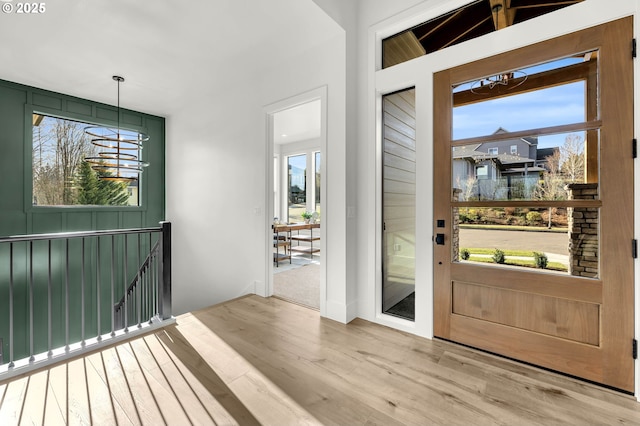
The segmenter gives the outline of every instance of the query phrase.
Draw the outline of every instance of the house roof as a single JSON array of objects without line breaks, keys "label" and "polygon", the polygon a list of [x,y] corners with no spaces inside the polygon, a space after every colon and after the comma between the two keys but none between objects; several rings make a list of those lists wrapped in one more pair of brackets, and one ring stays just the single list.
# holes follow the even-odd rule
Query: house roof
[{"label": "house roof", "polygon": [[550,156],[554,154],[554,152],[558,150],[560,148],[556,147],[552,147],[550,148],[541,148],[537,150],[537,157],[536,159],[540,161],[545,159]]}]

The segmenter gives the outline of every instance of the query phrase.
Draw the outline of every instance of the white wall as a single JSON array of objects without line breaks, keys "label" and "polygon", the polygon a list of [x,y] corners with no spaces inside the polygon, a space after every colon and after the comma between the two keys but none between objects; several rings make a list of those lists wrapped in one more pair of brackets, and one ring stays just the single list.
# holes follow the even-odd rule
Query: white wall
[{"label": "white wall", "polygon": [[346,290],[346,247],[347,243],[346,230],[346,168],[345,75],[345,32],[336,25],[336,36],[328,42],[310,49],[306,52],[290,61],[280,63],[260,72],[262,82],[260,96],[263,105],[269,105],[323,86],[327,87],[327,149],[322,154],[326,169],[326,187],[323,201],[322,224],[327,234],[323,246],[323,256],[322,261],[326,267],[326,312],[321,312],[328,317],[343,322],[348,322]]},{"label": "white wall", "polygon": [[[296,37],[309,37],[308,50],[289,59],[238,72],[226,85],[227,90],[214,92],[204,87],[199,93],[185,94],[184,98],[190,99],[179,112],[167,117],[167,169],[167,216],[174,224],[173,251],[174,313],[178,314],[201,308],[248,293],[267,294],[266,286],[269,257],[265,230],[268,191],[265,184],[267,164],[267,129],[264,112],[265,106],[326,85],[328,96],[327,152],[323,152],[327,177],[322,223],[328,235],[323,243],[326,268],[326,315],[338,321],[347,322],[346,271],[346,206],[345,39],[345,32],[333,22],[334,36],[323,35],[323,42],[318,44],[316,36],[301,31]],[[331,20],[321,9],[316,7],[318,19]]]},{"label": "white wall", "polygon": [[261,123],[261,107],[254,94],[260,89],[254,76],[240,74],[225,92],[209,92],[204,86],[200,93],[192,93],[191,102],[184,105],[178,114],[167,117],[167,168],[167,216],[173,223],[173,298],[174,314],[179,314],[223,301],[254,291],[254,280],[262,281],[264,272],[263,221],[265,199],[264,188],[264,154],[263,133],[259,124],[247,125],[247,123]]}]

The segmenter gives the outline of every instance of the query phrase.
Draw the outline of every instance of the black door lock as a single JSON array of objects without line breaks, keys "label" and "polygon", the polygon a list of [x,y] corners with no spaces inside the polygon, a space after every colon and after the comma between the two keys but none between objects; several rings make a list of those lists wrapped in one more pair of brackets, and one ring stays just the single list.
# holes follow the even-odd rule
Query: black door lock
[{"label": "black door lock", "polygon": [[436,234],[435,241],[437,245],[444,245],[445,243],[445,235],[443,234]]}]

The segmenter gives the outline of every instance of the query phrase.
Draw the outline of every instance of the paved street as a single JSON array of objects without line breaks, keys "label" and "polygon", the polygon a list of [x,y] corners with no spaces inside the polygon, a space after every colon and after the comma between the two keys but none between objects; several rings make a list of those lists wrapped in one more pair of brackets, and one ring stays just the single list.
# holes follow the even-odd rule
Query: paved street
[{"label": "paved street", "polygon": [[566,259],[568,252],[568,235],[564,233],[496,230],[471,229],[460,229],[460,248],[498,248],[504,250],[526,250],[542,252],[546,253],[550,259],[557,256],[549,256],[550,254],[559,255]]}]

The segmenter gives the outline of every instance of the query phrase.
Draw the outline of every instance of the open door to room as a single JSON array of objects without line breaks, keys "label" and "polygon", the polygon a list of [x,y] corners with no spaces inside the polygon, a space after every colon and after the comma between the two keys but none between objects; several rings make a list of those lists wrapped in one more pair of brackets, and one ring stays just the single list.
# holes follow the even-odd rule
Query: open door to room
[{"label": "open door to room", "polygon": [[[633,324],[634,307],[632,242],[633,234],[633,161],[630,148],[633,137],[633,75],[631,54],[632,18],[627,18],[436,73],[434,77],[434,252],[434,335],[630,392],[634,391]],[[531,120],[524,123],[518,120],[524,114]]]},{"label": "open door to room", "polygon": [[321,99],[316,99],[276,112],[273,116],[274,187],[273,252],[273,295],[291,301],[316,309],[320,308],[321,273],[320,266],[322,251],[321,226],[322,220],[322,159],[321,124],[322,120]]}]

